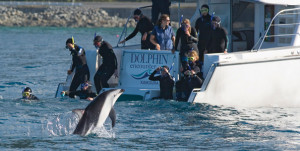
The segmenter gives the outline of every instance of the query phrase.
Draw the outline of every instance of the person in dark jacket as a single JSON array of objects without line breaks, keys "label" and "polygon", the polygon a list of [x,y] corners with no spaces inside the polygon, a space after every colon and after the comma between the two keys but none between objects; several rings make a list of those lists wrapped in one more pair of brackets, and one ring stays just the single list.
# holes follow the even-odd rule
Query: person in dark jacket
[{"label": "person in dark jacket", "polygon": [[103,40],[101,36],[95,36],[94,41],[94,46],[98,49],[98,53],[102,56],[103,62],[99,68],[98,69],[94,77],[94,81],[97,93],[98,95],[102,88],[109,88],[108,81],[114,73],[116,78],[117,76],[118,78],[117,68],[118,64],[117,63],[117,59],[115,54],[113,50],[111,45],[107,42]]},{"label": "person in dark jacket", "polygon": [[227,53],[228,40],[227,35],[227,30],[220,26],[221,22],[221,21],[220,17],[216,16],[214,16],[212,22],[213,26],[213,30],[211,32],[210,37],[208,43],[207,49],[207,53]]},{"label": "person in dark jacket", "polygon": [[[183,60],[188,57],[188,52],[192,50],[194,50],[198,52],[197,44],[198,40],[197,37],[197,33],[195,29],[196,28],[191,27],[189,19],[184,19],[182,23],[180,28],[177,31],[175,41],[175,50],[181,50],[180,51],[180,53],[179,53],[181,60],[182,65],[184,65],[184,61]],[[180,45],[180,48],[178,49],[178,45]],[[180,44],[179,42],[180,40]]]},{"label": "person in dark jacket", "polygon": [[209,13],[209,6],[206,4],[205,4],[201,6],[201,13],[200,17],[196,20],[195,27],[195,28],[199,35],[198,38],[198,44],[199,58],[200,62],[203,62],[204,52],[205,51],[207,50],[207,45],[209,37],[210,32],[212,27],[211,24],[212,17],[211,16]]},{"label": "person in dark jacket", "polygon": [[91,85],[87,80],[86,82],[81,84],[81,90],[73,91],[62,91],[62,96],[64,96],[65,95],[70,97],[71,98],[75,98],[73,97],[77,96],[81,99],[85,99],[90,101],[94,100],[92,99],[97,96],[94,92],[93,93],[91,89]]},{"label": "person in dark jacket", "polygon": [[[196,51],[192,51],[188,53],[188,60],[183,63],[186,64],[182,67],[181,72],[183,73],[183,77],[178,81],[176,83],[176,96],[178,101],[187,101],[189,97],[190,94],[194,88],[201,88],[203,82],[199,75],[200,71],[200,69],[197,63],[199,61],[199,57],[197,52]],[[183,95],[182,95],[184,92],[184,98]]]},{"label": "person in dark jacket", "polygon": [[155,49],[155,47],[150,41],[150,35],[153,28],[154,27],[149,18],[143,15],[141,10],[140,9],[136,9],[134,12],[134,16],[133,17],[137,23],[137,24],[133,32],[127,37],[122,41],[119,43],[123,43],[129,40],[135,36],[136,36],[137,33],[140,32],[142,36],[141,39],[141,49]]},{"label": "person in dark jacket", "polygon": [[156,23],[158,19],[159,14],[168,14],[166,15],[170,16],[170,12],[169,8],[171,4],[171,1],[169,0],[152,0],[152,11],[151,9],[152,17],[152,23],[155,24],[156,24]]},{"label": "person in dark jacket", "polygon": [[89,80],[90,76],[89,68],[88,68],[85,54],[85,50],[81,47],[75,44],[73,37],[66,40],[66,48],[71,52],[72,58],[72,62],[71,69],[68,70],[68,74],[71,75],[75,68],[76,69],[75,74],[73,78],[70,86],[69,91],[76,91],[76,90],[80,84],[84,82]]},{"label": "person in dark jacket", "polygon": [[36,96],[32,94],[32,91],[30,87],[27,87],[23,89],[22,94],[22,99],[29,100],[39,100]]},{"label": "person in dark jacket", "polygon": [[[172,77],[169,73],[169,68],[166,66],[161,66],[163,67],[159,67],[150,75],[149,80],[154,81],[159,81],[160,83],[160,97],[158,98],[169,99],[173,99],[173,91],[174,81]],[[157,76],[153,76],[160,71],[161,73],[161,75]]]}]

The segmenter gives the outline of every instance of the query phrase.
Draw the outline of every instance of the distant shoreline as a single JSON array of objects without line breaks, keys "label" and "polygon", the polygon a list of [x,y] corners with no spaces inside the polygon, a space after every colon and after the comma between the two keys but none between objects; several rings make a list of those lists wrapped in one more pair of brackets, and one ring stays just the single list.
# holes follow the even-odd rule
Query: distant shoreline
[{"label": "distant shoreline", "polygon": [[[66,3],[60,3],[64,5],[48,5],[44,2],[45,5],[38,5],[42,3],[38,3],[35,5],[28,5],[28,3],[23,2],[24,5],[1,5],[0,1],[0,26],[17,27],[39,26],[44,27],[123,27],[127,20],[127,18],[132,12],[136,8],[144,6],[151,6],[152,2],[84,2],[76,3],[76,5],[66,5]],[[173,12],[177,10],[176,6],[171,7],[171,20],[173,20],[172,24],[176,29],[177,23],[177,13]],[[196,7],[192,3],[188,3],[182,6],[183,10],[184,9],[190,10],[190,7]],[[150,18],[151,18],[151,8],[143,9],[144,14]],[[128,23],[128,27],[135,27],[136,23],[133,19],[130,19]],[[190,11],[186,11],[184,12],[193,13]]]}]

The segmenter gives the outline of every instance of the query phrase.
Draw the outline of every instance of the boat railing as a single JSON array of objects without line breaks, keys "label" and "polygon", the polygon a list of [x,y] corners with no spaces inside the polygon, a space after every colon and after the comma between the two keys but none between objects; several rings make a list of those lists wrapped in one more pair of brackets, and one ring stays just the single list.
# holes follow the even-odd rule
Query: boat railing
[{"label": "boat railing", "polygon": [[[279,22],[279,24],[275,24],[274,22],[277,17],[281,15],[299,15],[300,13],[300,8],[293,8],[291,9],[285,9],[280,11],[273,17],[268,26],[267,30],[265,30],[264,34],[259,39],[256,44],[255,44],[251,50],[252,52],[255,51],[257,51],[256,52],[260,50],[266,38],[271,37],[282,37],[293,36],[300,35],[300,33],[296,32],[296,33],[285,34],[281,34],[273,35],[268,34],[272,26],[274,27],[277,26],[294,26],[298,25],[299,27],[300,23],[299,22],[295,23],[287,23],[283,24]],[[297,11],[299,12],[296,12]]]}]

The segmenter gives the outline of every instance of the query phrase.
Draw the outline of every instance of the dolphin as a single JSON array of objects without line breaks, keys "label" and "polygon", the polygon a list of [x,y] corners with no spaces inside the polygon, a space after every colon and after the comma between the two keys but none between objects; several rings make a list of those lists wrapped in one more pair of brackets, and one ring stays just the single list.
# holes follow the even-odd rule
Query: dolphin
[{"label": "dolphin", "polygon": [[106,91],[97,96],[84,110],[78,109],[72,111],[79,115],[80,119],[78,124],[77,124],[76,128],[73,133],[74,134],[78,134],[82,136],[86,136],[87,135],[96,127],[104,126],[103,125],[103,124],[108,116],[109,115],[112,121],[112,127],[116,126],[115,125],[116,117],[115,111],[113,108],[113,106],[119,97],[124,91],[124,89],[113,89]]}]

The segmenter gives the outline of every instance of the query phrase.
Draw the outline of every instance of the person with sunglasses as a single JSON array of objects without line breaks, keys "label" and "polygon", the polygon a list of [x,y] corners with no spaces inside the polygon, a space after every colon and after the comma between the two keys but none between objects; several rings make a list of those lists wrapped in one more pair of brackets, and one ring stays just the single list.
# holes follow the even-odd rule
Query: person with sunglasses
[{"label": "person with sunglasses", "polygon": [[36,96],[32,94],[32,91],[30,87],[27,87],[23,89],[22,92],[22,99],[29,100],[39,100]]},{"label": "person with sunglasses", "polygon": [[120,42],[120,44],[125,42],[136,36],[137,33],[140,32],[142,36],[141,39],[141,49],[155,49],[154,45],[150,42],[150,37],[151,31],[152,31],[154,27],[152,23],[149,18],[143,15],[141,10],[140,9],[136,9],[133,14],[134,15],[133,17],[137,24],[134,30],[130,35]]},{"label": "person with sunglasses", "polygon": [[170,25],[170,17],[166,14],[162,14],[159,20],[158,21],[156,26],[154,26],[154,28],[151,34],[150,40],[153,45],[155,45],[157,51],[158,50],[172,50],[172,53],[176,52],[175,51],[175,35],[173,30],[171,26]]},{"label": "person with sunglasses", "polygon": [[199,58],[200,62],[203,62],[204,52],[205,51],[207,50],[207,45],[210,33],[212,27],[211,24],[212,18],[210,14],[209,13],[209,6],[206,4],[205,4],[201,6],[200,13],[200,17],[196,20],[195,27],[195,28],[198,33],[198,44]]},{"label": "person with sunglasses", "polygon": [[[194,88],[201,88],[203,81],[199,76],[200,70],[199,65],[198,67],[197,63],[199,60],[199,56],[197,52],[193,50],[188,53],[188,56],[184,62],[185,65],[181,68],[181,73],[183,73],[183,76],[179,79],[181,80],[177,81],[175,85],[176,89],[176,99],[179,101],[187,101],[191,92]],[[183,93],[184,95],[184,96],[182,95]]]},{"label": "person with sunglasses", "polygon": [[62,91],[61,93],[62,97],[65,96],[69,96],[71,98],[75,98],[75,96],[77,96],[81,99],[85,99],[90,101],[94,100],[92,99],[97,96],[93,91],[92,93],[91,86],[91,85],[89,81],[87,81],[81,84],[81,90],[73,91]]},{"label": "person with sunglasses", "polygon": [[116,56],[111,45],[107,42],[103,40],[101,36],[95,36],[93,42],[99,54],[102,56],[103,62],[98,69],[94,77],[94,81],[96,89],[97,95],[102,89],[103,88],[108,88],[109,86],[108,81],[114,73],[115,77],[118,77],[118,73],[117,68],[118,65]]},{"label": "person with sunglasses", "polygon": [[76,44],[75,43],[73,36],[72,38],[68,38],[66,42],[66,50],[67,48],[70,52],[72,56],[72,62],[71,69],[68,70],[68,75],[72,74],[72,73],[76,68],[75,74],[73,78],[70,86],[69,91],[76,91],[76,90],[79,86],[82,83],[89,80],[90,76],[89,68],[88,67],[85,52],[85,50],[81,47]]},{"label": "person with sunglasses", "polygon": [[213,30],[211,32],[210,37],[208,41],[207,50],[208,51],[204,53],[227,53],[228,41],[227,33],[226,29],[221,26],[221,18],[217,16],[214,16],[212,20]]}]

